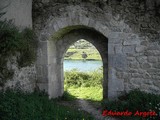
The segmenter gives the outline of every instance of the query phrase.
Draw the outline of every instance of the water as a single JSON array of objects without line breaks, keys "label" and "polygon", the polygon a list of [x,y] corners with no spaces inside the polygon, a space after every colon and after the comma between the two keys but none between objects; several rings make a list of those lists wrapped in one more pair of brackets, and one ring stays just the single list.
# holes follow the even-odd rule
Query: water
[{"label": "water", "polygon": [[73,69],[78,69],[80,71],[86,72],[93,71],[101,67],[102,65],[102,61],[90,61],[76,60],[64,60],[64,71],[65,71]]}]

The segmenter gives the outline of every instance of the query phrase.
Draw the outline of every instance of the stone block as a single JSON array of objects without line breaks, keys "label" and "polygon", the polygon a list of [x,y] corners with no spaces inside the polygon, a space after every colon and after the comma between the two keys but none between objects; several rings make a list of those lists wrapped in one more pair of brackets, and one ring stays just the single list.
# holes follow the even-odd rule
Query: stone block
[{"label": "stone block", "polygon": [[139,63],[135,61],[134,62],[130,62],[129,67],[132,68],[138,69],[139,67]]},{"label": "stone block", "polygon": [[144,52],[146,50],[146,46],[141,46],[143,45],[139,46],[141,45],[137,46],[136,47],[136,52]]},{"label": "stone block", "polygon": [[158,57],[152,56],[148,56],[148,62],[153,63],[159,62],[158,61]]},{"label": "stone block", "polygon": [[131,84],[134,85],[142,85],[144,81],[144,79],[140,78],[131,78],[130,81]]},{"label": "stone block", "polygon": [[127,57],[127,61],[136,61],[136,58],[134,57]]},{"label": "stone block", "polygon": [[114,46],[113,44],[109,44],[108,47],[108,54],[113,55],[114,53],[115,55]]},{"label": "stone block", "polygon": [[141,66],[142,69],[150,69],[151,68],[151,64],[149,63],[142,63]]},{"label": "stone block", "polygon": [[122,54],[122,45],[115,45],[115,54]]},{"label": "stone block", "polygon": [[119,38],[110,38],[108,42],[114,44],[121,44],[122,42],[123,41]]},{"label": "stone block", "polygon": [[160,50],[147,50],[147,52],[146,50],[144,54],[147,56],[160,56]]},{"label": "stone block", "polygon": [[154,63],[153,66],[155,68],[160,69],[160,63]]},{"label": "stone block", "polygon": [[111,57],[113,58],[109,60],[112,60],[110,62],[112,63],[112,67],[113,67],[119,70],[126,70],[127,68],[127,63],[126,56],[122,54],[118,54]]},{"label": "stone block", "polygon": [[134,54],[135,52],[135,46],[123,46],[123,53],[129,53]]},{"label": "stone block", "polygon": [[147,56],[137,56],[136,58],[139,63],[147,62]]},{"label": "stone block", "polygon": [[123,45],[139,45],[140,43],[140,39],[136,36],[138,35],[131,34],[129,35],[128,36],[124,42],[123,41]]}]

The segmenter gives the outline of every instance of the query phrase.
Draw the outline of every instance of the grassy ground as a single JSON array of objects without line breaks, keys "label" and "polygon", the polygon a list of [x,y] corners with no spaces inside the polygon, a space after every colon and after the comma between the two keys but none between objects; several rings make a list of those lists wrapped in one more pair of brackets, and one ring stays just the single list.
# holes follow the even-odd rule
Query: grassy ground
[{"label": "grassy ground", "polygon": [[101,60],[101,57],[98,51],[95,49],[89,48],[91,49],[68,49],[67,53],[68,52],[74,52],[74,54],[68,57],[63,58],[65,59],[69,59],[78,60],[83,60],[82,55],[81,57],[82,52],[88,53],[87,54],[88,57],[86,59],[90,60],[88,59],[95,60]]},{"label": "grassy ground", "polygon": [[8,91],[5,93],[0,92],[0,120],[93,120],[94,118],[87,113],[82,111],[79,111],[75,109],[73,109],[56,104],[56,101],[54,100],[49,100],[47,96],[41,93],[23,93],[19,91],[18,92]]},{"label": "grassy ground", "polygon": [[101,101],[102,99],[102,88],[100,87],[70,87],[65,90],[66,91],[71,95],[76,97],[77,98],[89,100],[94,101]]},{"label": "grassy ground", "polygon": [[65,91],[69,94],[76,97],[77,98],[78,98],[94,101],[101,101],[102,99],[102,77],[103,79],[102,70],[100,69],[98,70],[86,73],[85,72],[81,72],[77,70],[73,70],[65,72],[65,80],[64,84],[65,82],[64,88],[65,86]]}]

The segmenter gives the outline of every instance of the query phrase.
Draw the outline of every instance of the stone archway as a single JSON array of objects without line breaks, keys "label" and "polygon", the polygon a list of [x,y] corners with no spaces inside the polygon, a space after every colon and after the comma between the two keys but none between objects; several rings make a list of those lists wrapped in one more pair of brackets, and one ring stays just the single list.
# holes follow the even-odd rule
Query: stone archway
[{"label": "stone archway", "polygon": [[[105,36],[93,29],[83,26],[79,27],[75,26],[69,26],[72,28],[76,28],[72,30],[69,33],[65,34],[59,38],[55,39],[54,37],[48,41],[48,83],[48,92],[51,98],[54,97],[62,96],[64,89],[63,90],[64,85],[63,68],[63,61],[64,55],[69,47],[69,46],[75,42],[79,39],[86,39],[96,47],[100,54],[102,58],[103,64],[103,72],[104,70],[103,77],[104,75],[103,84],[103,97],[106,98],[108,97],[108,40]],[[66,29],[70,29],[69,27]]]},{"label": "stone archway", "polygon": [[[75,40],[79,38],[83,38],[89,40],[99,51],[102,57],[103,61],[104,70],[103,97],[111,99],[117,97],[120,92],[124,91],[124,78],[119,78],[116,76],[117,72],[122,72],[126,70],[127,66],[127,58],[125,53],[124,55],[125,49],[122,53],[122,47],[123,47],[122,43],[124,39],[129,36],[124,33],[120,32],[124,23],[119,21],[119,23],[112,18],[110,14],[108,14],[108,17],[102,17],[103,13],[104,12],[100,11],[98,18],[93,18],[93,13],[88,13],[91,11],[86,11],[87,15],[83,14],[84,11],[81,10],[76,7],[75,11],[71,10],[68,6],[65,10],[69,13],[64,12],[66,17],[62,16],[56,17],[50,16],[44,24],[35,24],[39,19],[34,23],[37,34],[39,37],[39,47],[38,51],[37,70],[37,80],[38,78],[37,85],[39,86],[40,90],[44,90],[48,93],[51,98],[54,98],[63,95],[63,68],[62,61],[63,55],[69,46]],[[130,52],[128,48],[126,52]],[[72,9],[75,7],[72,5]],[[102,40],[99,39],[102,38]]]}]

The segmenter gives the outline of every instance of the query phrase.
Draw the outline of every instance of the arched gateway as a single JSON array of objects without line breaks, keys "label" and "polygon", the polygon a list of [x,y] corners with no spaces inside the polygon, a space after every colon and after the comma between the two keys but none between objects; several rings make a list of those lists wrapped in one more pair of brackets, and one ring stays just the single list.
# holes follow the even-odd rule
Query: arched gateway
[{"label": "arched gateway", "polygon": [[114,49],[114,45],[119,45],[117,46],[122,47],[122,37],[120,40],[119,36],[122,33],[117,30],[120,30],[124,23],[116,21],[110,14],[104,16],[103,11],[99,10],[97,17],[92,12],[94,11],[89,11],[85,8],[83,9],[76,6],[72,6],[72,10],[68,5],[65,9],[64,5],[61,13],[60,17],[50,16],[43,19],[46,19],[44,23],[38,24],[38,21],[42,19],[41,16],[34,21],[35,29],[39,38],[38,61],[37,59],[37,80],[38,78],[37,84],[41,90],[47,91],[51,99],[62,95],[64,90],[63,88],[64,84],[63,69],[63,58],[65,53],[69,46],[75,42],[80,39],[85,39],[92,43],[96,47],[100,54],[102,58],[103,64],[103,77],[104,75],[103,84],[103,98],[115,98],[120,92],[124,90],[124,85],[123,80],[116,77],[115,73],[117,67],[121,70],[126,70],[126,57],[120,51],[115,53]]}]

